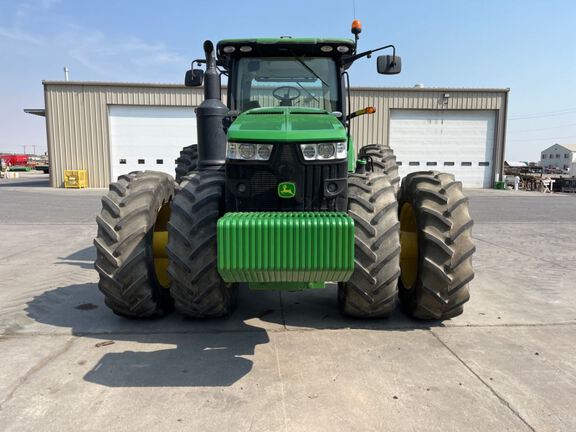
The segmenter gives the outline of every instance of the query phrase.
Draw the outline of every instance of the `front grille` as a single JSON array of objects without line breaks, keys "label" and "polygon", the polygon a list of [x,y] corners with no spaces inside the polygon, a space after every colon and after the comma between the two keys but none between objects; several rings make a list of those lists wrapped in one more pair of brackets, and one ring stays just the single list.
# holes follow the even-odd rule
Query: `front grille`
[{"label": "front grille", "polygon": [[[238,161],[228,161],[226,168],[227,178],[227,211],[299,211],[342,210],[342,196],[339,201],[334,197],[326,198],[323,191],[325,179],[341,179],[347,177],[347,162],[343,161],[335,163],[305,163],[298,156],[299,149],[297,144],[276,144],[269,163],[258,163]],[[284,181],[290,181],[296,183],[296,197],[289,199],[280,198],[277,193],[277,184]],[[247,187],[245,193],[238,193],[238,183],[242,183]]]}]

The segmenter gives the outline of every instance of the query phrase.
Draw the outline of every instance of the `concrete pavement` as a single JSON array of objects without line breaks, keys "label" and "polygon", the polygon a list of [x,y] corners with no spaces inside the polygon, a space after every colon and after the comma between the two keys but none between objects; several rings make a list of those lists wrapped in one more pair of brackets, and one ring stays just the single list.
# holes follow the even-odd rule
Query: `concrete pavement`
[{"label": "concrete pavement", "polygon": [[398,312],[389,321],[361,321],[342,318],[337,311],[335,288],[295,293],[242,291],[239,310],[229,319],[194,322],[175,313],[165,319],[139,322],[116,317],[105,306],[96,285],[97,276],[91,265],[95,254],[91,242],[96,230],[93,219],[99,208],[99,191],[67,191],[30,187],[0,187],[0,287],[0,431],[182,430],[212,431],[576,431],[576,413],[572,406],[576,396],[576,221],[576,197],[472,190],[471,203],[477,222],[474,231],[478,251],[475,257],[476,278],[472,284],[472,298],[461,317],[442,323],[414,322]]}]

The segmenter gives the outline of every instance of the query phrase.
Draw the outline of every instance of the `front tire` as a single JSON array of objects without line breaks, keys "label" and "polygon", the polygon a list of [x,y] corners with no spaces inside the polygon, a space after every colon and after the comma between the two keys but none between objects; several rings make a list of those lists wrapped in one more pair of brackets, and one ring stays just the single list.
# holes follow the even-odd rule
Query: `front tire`
[{"label": "front tire", "polygon": [[355,270],[349,281],[339,283],[338,298],[341,312],[347,315],[360,318],[387,318],[395,308],[397,296],[397,283],[400,272],[399,261],[400,250],[399,237],[399,225],[397,217],[397,203],[393,187],[383,174],[371,173],[367,175],[350,174],[348,185],[348,213],[355,221]]},{"label": "front tire", "polygon": [[168,270],[172,281],[171,292],[175,300],[175,306],[182,313],[193,318],[209,318],[226,316],[232,313],[236,305],[238,284],[228,284],[223,281],[217,269],[217,221],[223,213],[225,176],[224,172],[218,171],[193,172],[182,179],[179,192],[173,202],[171,215],[168,228],[169,233],[168,252],[170,258]]},{"label": "front tire", "polygon": [[105,303],[113,312],[124,317],[139,318],[146,318],[162,316],[171,310],[173,303],[167,287],[167,281],[155,266],[158,262],[154,255],[153,246],[153,237],[160,225],[159,216],[169,212],[169,204],[174,195],[174,183],[172,177],[161,172],[147,171],[132,173],[120,176],[117,182],[110,184],[109,193],[102,198],[102,211],[97,217],[98,231],[97,237],[94,241],[97,253],[95,267],[100,277],[98,286],[105,296]]},{"label": "front tire", "polygon": [[444,320],[460,315],[463,311],[463,306],[469,299],[468,283],[473,279],[472,256],[475,251],[475,247],[472,241],[472,228],[473,222],[469,212],[467,197],[463,195],[461,182],[455,181],[453,175],[433,171],[412,173],[404,178],[399,195],[399,212],[402,253],[399,297],[404,310],[413,317],[420,319],[429,319]]}]

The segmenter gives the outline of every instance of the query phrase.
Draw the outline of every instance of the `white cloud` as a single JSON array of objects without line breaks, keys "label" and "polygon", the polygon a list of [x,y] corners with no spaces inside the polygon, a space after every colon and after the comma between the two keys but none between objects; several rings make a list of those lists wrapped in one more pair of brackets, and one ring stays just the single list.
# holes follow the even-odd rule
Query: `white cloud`
[{"label": "white cloud", "polygon": [[10,28],[0,27],[0,38],[5,38],[10,39],[14,41],[37,45],[42,45],[43,43],[42,39],[30,33],[23,32],[17,28]]},{"label": "white cloud", "polygon": [[[125,79],[147,74],[150,68],[171,65],[186,64],[186,57],[168,48],[162,43],[144,40],[132,35],[105,33],[97,29],[88,28],[64,21],[61,25],[55,25],[54,17],[50,18],[51,22],[46,21],[45,31],[36,21],[33,30],[29,29],[32,16],[30,3],[22,3],[17,9],[11,26],[0,26],[0,50],[4,49],[18,56],[32,57],[37,54],[55,59],[54,61],[64,62],[72,68],[75,62],[95,74],[97,79]],[[48,10],[62,0],[40,0],[38,4]]]}]

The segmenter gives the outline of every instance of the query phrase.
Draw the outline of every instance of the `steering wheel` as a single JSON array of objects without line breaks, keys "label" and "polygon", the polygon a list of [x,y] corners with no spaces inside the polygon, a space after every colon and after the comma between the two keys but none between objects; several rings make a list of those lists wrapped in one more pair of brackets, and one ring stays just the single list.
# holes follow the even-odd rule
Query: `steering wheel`
[{"label": "steering wheel", "polygon": [[[281,104],[288,103],[300,97],[301,93],[299,89],[295,87],[291,86],[281,86],[273,90],[272,94],[276,99],[280,100]],[[291,92],[295,92],[295,96],[291,96]],[[281,91],[284,91],[284,93],[280,94]]]}]

